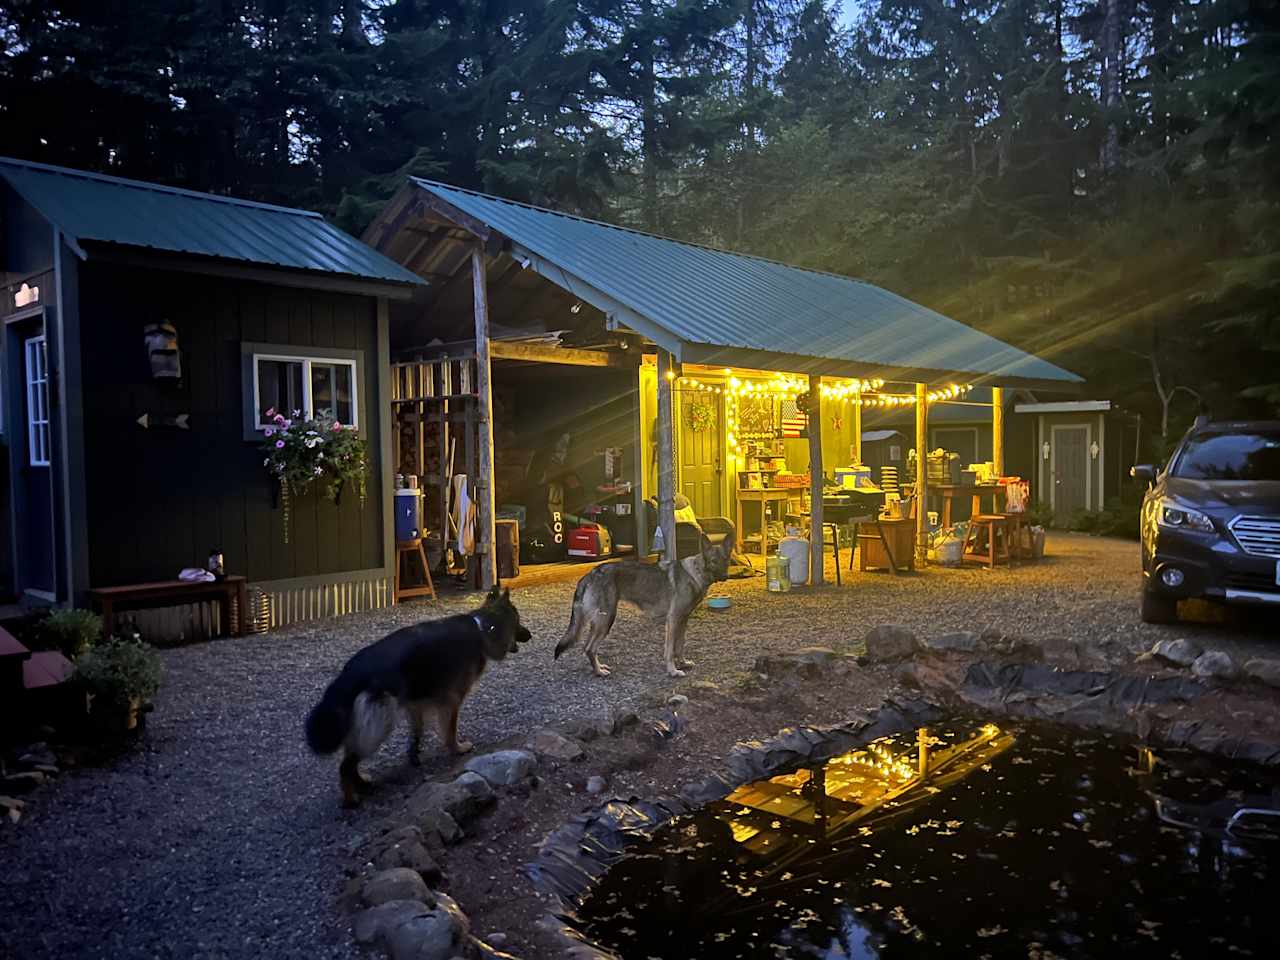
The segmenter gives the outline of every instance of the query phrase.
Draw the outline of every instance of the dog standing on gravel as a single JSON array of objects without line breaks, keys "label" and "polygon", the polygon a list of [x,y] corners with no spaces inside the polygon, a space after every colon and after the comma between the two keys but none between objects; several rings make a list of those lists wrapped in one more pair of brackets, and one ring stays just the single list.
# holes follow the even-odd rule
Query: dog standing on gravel
[{"label": "dog standing on gravel", "polygon": [[627,560],[599,565],[580,579],[575,592],[570,622],[564,637],[555,649],[555,658],[585,638],[585,652],[596,676],[605,677],[610,670],[598,657],[597,648],[609,633],[616,618],[619,600],[628,601],[650,616],[665,615],[665,664],[669,676],[678,677],[693,665],[682,656],[688,620],[705,596],[712,583],[726,580],[736,534],[731,533],[717,546],[704,536],[700,554],[680,560],[671,577],[666,567]]},{"label": "dog standing on gravel", "polygon": [[475,611],[399,629],[353,655],[306,719],[306,739],[316,754],[327,755],[342,747],[345,753],[339,769],[344,806],[356,806],[358,794],[369,791],[370,783],[359,774],[359,761],[374,754],[395,727],[397,706],[408,714],[412,730],[408,761],[417,766],[427,712],[435,710],[445,747],[454,755],[470,751],[472,744],[456,739],[460,706],[490,660],[501,660],[531,638],[506,590],[495,587]]}]

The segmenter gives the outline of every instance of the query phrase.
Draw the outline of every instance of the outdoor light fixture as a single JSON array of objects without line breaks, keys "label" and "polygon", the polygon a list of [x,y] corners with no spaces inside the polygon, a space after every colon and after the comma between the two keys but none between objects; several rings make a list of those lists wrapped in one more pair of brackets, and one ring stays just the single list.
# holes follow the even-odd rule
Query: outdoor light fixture
[{"label": "outdoor light fixture", "polygon": [[581,302],[576,302],[570,307],[570,312],[575,315],[580,313],[582,308]]}]

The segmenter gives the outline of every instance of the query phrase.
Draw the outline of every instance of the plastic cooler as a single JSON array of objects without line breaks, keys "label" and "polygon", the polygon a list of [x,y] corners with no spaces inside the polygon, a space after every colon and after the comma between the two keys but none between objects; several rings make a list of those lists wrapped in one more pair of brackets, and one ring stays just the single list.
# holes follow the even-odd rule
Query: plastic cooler
[{"label": "plastic cooler", "polygon": [[395,539],[400,542],[412,541],[421,538],[421,490],[416,488],[403,488],[395,490],[394,507],[394,517]]}]

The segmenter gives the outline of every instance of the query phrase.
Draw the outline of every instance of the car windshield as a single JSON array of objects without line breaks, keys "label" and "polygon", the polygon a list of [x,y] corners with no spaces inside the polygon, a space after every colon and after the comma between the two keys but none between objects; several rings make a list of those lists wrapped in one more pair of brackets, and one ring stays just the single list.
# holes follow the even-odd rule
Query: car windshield
[{"label": "car windshield", "polygon": [[1199,434],[1191,438],[1179,456],[1172,472],[1175,477],[1204,480],[1261,481],[1280,481],[1280,430],[1268,431],[1208,432]]}]

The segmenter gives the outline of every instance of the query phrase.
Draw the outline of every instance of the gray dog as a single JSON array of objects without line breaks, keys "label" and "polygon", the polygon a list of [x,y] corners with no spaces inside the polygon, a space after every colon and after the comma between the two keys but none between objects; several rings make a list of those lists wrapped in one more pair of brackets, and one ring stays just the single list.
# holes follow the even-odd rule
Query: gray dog
[{"label": "gray dog", "polygon": [[682,657],[688,619],[703,599],[712,583],[725,580],[736,537],[731,533],[719,546],[704,537],[700,554],[682,559],[671,577],[665,567],[628,560],[600,565],[581,578],[575,592],[570,623],[563,638],[555,650],[555,657],[585,638],[585,652],[596,676],[608,676],[609,668],[598,658],[597,649],[611,630],[620,600],[628,601],[650,616],[665,616],[665,659],[668,675],[680,677],[693,665]]}]

